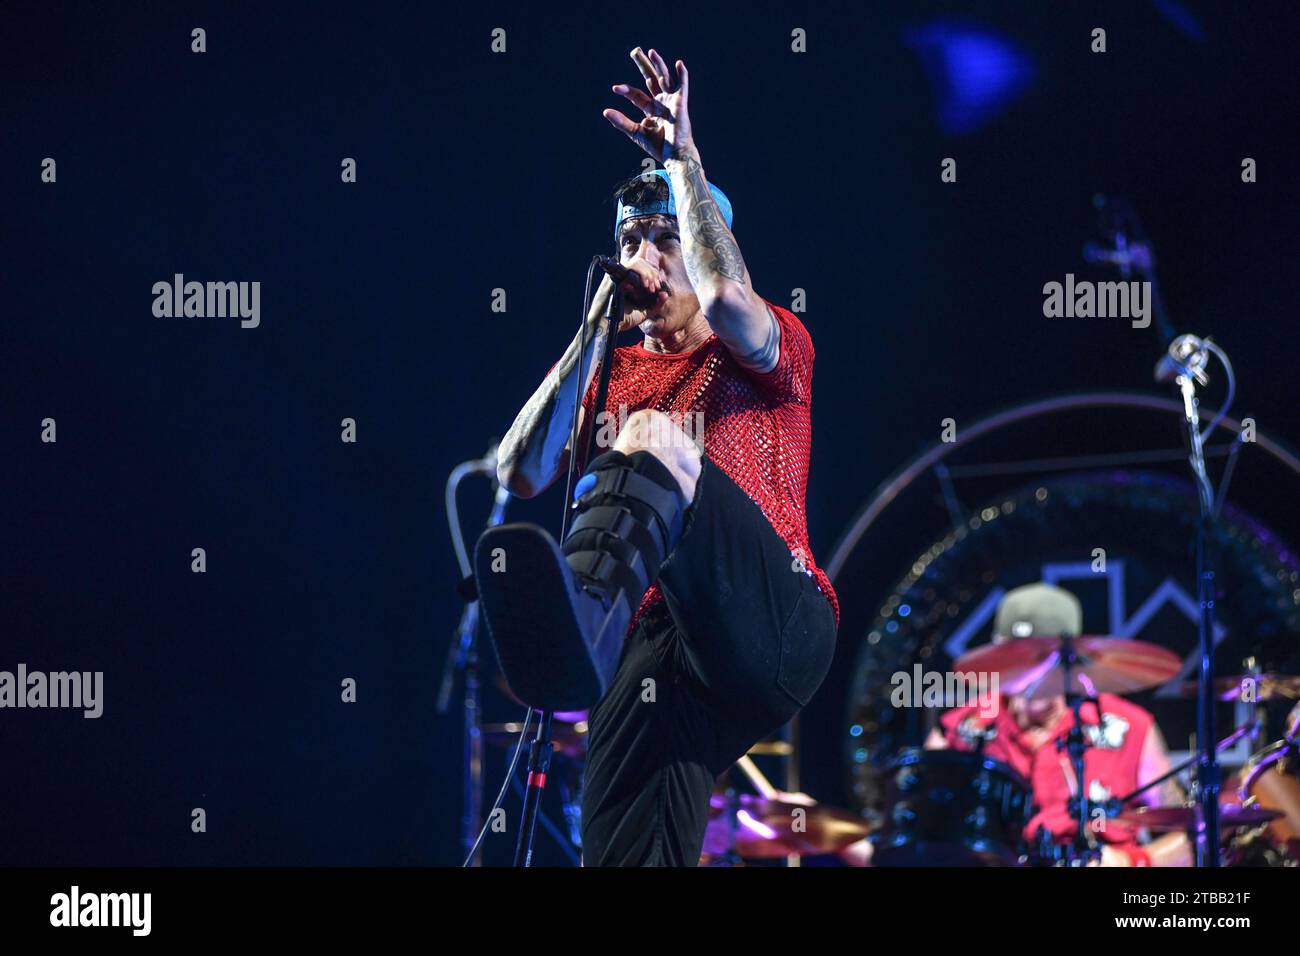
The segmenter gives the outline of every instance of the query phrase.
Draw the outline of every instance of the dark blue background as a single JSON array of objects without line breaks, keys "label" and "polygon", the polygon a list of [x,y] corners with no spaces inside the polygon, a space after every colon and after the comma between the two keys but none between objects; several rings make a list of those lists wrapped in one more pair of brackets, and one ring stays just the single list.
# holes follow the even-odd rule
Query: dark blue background
[{"label": "dark blue background", "polygon": [[[1285,441],[1298,437],[1290,367],[1296,339],[1296,18],[1293,5],[1188,3],[1207,39],[1192,40],[1149,4],[921,4],[544,5],[318,4],[45,4],[10,10],[3,28],[0,385],[0,571],[0,668],[104,670],[106,716],[94,722],[67,711],[0,712],[0,862],[79,864],[450,864],[458,861],[460,721],[433,713],[439,672],[459,608],[441,493],[448,471],[502,432],[575,329],[585,262],[610,247],[610,187],[637,169],[641,154],[601,117],[612,83],[636,79],[626,51],[638,44],[688,62],[697,139],[707,171],[735,202],[735,230],[759,293],[780,303],[807,289],[806,321],[818,350],[809,521],[815,553],[823,556],[877,481],[937,435],[940,418],[972,419],[1013,401],[1078,388],[1146,388],[1162,342],[1122,321],[1043,319],[1041,285],[1068,272],[1110,279],[1080,262],[1081,245],[1096,235],[1090,196],[1099,189],[1132,196],[1155,243],[1176,327],[1216,335],[1238,363],[1241,407]],[[955,13],[1000,30],[1031,53],[1038,75],[1026,98],[973,135],[944,136],[920,64],[900,39],[906,26]],[[803,733],[834,742],[809,770],[810,790],[842,805],[838,692],[864,613],[944,521],[935,510],[879,555],[872,585],[843,587],[845,654]],[[262,282],[262,327],[245,331],[234,319],[154,318],[151,285],[178,272],[194,279]],[[1297,537],[1291,486],[1259,490],[1272,523]],[[555,491],[510,513],[555,523]],[[481,522],[486,490],[465,494],[466,521]],[[518,718],[518,708],[490,693],[489,718]],[[1089,53],[1089,29],[1108,28],[1109,53]],[[938,180],[943,156],[958,158],[958,184]],[[1240,183],[1241,157],[1259,161],[1259,183]],[[359,183],[340,183],[342,157],[358,159]],[[358,420],[358,444],[339,442],[341,418]],[[808,30],[808,54],[790,53],[791,28]],[[190,809],[207,808],[208,833],[190,833]],[[43,157],[58,159],[57,185],[39,182]],[[39,442],[44,417],[58,419],[58,444]],[[207,549],[208,573],[190,573],[191,548]],[[339,702],[342,678],[358,680],[358,703]],[[207,29],[208,53],[190,53],[192,27]],[[491,54],[490,31],[508,30],[508,54]],[[507,289],[508,313],[490,312],[493,288]]]}]

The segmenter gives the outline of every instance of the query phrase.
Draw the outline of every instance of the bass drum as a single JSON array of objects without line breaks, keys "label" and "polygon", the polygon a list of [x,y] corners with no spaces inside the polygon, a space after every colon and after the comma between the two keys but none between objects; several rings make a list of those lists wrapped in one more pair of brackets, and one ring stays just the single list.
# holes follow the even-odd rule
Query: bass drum
[{"label": "bass drum", "polygon": [[1031,790],[1027,782],[1005,763],[973,753],[950,750],[905,749],[890,763],[886,784],[885,816],[881,829],[872,835],[874,866],[1015,866],[1024,856],[1022,833],[1032,814]]}]

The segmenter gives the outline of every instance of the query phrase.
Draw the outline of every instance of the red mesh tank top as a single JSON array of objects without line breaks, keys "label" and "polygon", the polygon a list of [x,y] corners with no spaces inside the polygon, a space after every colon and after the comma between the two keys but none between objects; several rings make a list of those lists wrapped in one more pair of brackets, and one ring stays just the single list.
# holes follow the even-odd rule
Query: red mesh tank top
[{"label": "red mesh tank top", "polygon": [[[715,334],[690,352],[667,354],[652,352],[640,345],[616,348],[602,424],[612,436],[630,413],[649,408],[669,414],[690,433],[697,436],[702,425],[705,453],[755,502],[797,559],[811,572],[839,619],[838,599],[824,571],[815,563],[807,537],[806,498],[811,435],[810,416],[812,368],[815,353],[808,331],[792,312],[767,302],[781,329],[778,363],[772,371],[760,374],[743,369]],[[584,436],[578,447],[585,447],[587,422],[591,422],[597,381],[595,376],[585,399]],[[663,597],[657,583],[648,590],[632,623]]]}]

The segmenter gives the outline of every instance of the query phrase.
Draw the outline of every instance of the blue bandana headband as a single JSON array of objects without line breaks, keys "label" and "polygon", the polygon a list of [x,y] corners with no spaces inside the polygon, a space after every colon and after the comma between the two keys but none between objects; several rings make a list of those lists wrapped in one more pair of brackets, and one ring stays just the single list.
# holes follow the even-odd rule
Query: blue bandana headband
[{"label": "blue bandana headband", "polygon": [[[662,179],[668,186],[668,198],[664,200],[651,198],[640,204],[626,206],[620,198],[616,212],[615,227],[615,239],[617,243],[619,229],[626,220],[637,217],[656,215],[677,216],[676,204],[671,181],[666,171],[662,169],[654,169],[652,174]],[[709,188],[728,228],[732,226],[733,214],[731,202],[719,188],[709,182]]]}]

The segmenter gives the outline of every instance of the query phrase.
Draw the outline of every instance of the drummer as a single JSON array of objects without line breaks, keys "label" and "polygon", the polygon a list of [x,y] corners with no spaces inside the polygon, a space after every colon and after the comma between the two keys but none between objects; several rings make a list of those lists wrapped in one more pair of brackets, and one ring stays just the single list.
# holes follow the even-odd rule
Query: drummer
[{"label": "drummer", "polygon": [[[925,748],[976,751],[1009,765],[1031,784],[1036,812],[1023,833],[1032,848],[1041,826],[1058,845],[1072,842],[1079,826],[1069,812],[1069,801],[1078,789],[1068,752],[1060,747],[1075,718],[1063,695],[1041,699],[1002,695],[1001,705],[991,717],[987,706],[971,705],[948,710],[926,740]],[[1167,772],[1171,766],[1164,739],[1150,712],[1114,694],[1098,694],[1101,713],[1093,702],[1083,704],[1082,713],[1088,745],[1084,756],[1090,806],[1113,796],[1123,796]],[[1053,585],[1038,583],[1008,591],[997,608],[994,630],[995,644],[1031,636],[1081,635],[1082,608],[1074,594]],[[1143,845],[1132,827],[1097,815],[1088,825],[1101,847],[1101,866],[1191,866],[1192,849],[1185,835],[1171,832]],[[1145,792],[1138,800],[1148,805],[1183,803],[1181,788],[1172,779]],[[868,865],[871,845],[863,840],[841,855],[850,864]]]}]

